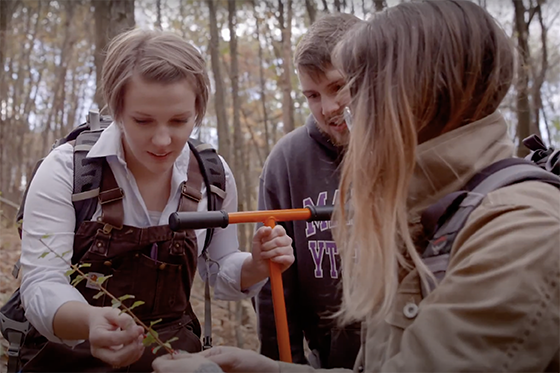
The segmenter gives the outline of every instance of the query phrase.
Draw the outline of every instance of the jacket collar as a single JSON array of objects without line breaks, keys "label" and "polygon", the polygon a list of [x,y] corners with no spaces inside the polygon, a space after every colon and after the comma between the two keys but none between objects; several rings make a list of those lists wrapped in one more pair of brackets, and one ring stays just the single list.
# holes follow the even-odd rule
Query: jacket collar
[{"label": "jacket collar", "polygon": [[414,216],[447,194],[458,190],[462,187],[478,172],[485,167],[497,161],[513,156],[514,145],[507,132],[507,124],[500,112],[496,112],[480,120],[461,127],[430,140],[417,146],[416,167],[410,185],[408,200],[409,210]]}]

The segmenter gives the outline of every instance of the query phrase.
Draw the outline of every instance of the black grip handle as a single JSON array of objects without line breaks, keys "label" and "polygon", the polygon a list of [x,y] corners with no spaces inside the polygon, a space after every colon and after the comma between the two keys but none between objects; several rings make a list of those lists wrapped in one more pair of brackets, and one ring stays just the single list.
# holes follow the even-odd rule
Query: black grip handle
[{"label": "black grip handle", "polygon": [[224,211],[211,211],[207,212],[176,212],[171,214],[169,218],[169,226],[172,231],[180,231],[190,229],[198,229],[217,228],[219,227],[224,228],[228,226],[229,222],[228,214]]},{"label": "black grip handle", "polygon": [[311,212],[311,217],[306,221],[328,221],[330,220],[334,210],[334,206],[317,206],[312,205],[307,207]]}]

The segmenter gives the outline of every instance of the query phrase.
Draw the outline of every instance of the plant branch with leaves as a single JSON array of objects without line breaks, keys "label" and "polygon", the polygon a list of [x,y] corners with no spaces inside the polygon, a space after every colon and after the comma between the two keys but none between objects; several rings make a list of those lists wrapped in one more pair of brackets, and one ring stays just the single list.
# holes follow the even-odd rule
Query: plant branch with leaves
[{"label": "plant branch with leaves", "polygon": [[42,253],[38,258],[44,258],[51,254],[53,254],[67,264],[71,268],[65,274],[65,276],[72,276],[75,272],[78,275],[71,281],[71,285],[75,287],[84,280],[89,282],[100,290],[93,298],[97,299],[102,296],[105,295],[111,298],[112,307],[120,309],[122,313],[130,315],[137,324],[144,328],[146,332],[143,342],[144,346],[148,347],[154,344],[158,345],[151,350],[154,355],[162,348],[166,350],[169,354],[173,354],[177,352],[171,347],[171,343],[179,339],[175,337],[163,342],[159,337],[157,332],[152,327],[163,320],[161,319],[150,322],[149,326],[144,323],[134,314],[133,309],[144,304],[144,302],[140,300],[135,301],[131,306],[125,306],[124,301],[135,298],[135,296],[129,294],[117,297],[110,293],[102,284],[113,275],[104,276],[93,278],[83,271],[82,268],[90,267],[91,263],[74,264],[64,257],[72,252],[72,250],[67,251],[60,254],[51,248],[44,240],[51,236],[47,234],[42,236],[39,241],[49,250]]}]

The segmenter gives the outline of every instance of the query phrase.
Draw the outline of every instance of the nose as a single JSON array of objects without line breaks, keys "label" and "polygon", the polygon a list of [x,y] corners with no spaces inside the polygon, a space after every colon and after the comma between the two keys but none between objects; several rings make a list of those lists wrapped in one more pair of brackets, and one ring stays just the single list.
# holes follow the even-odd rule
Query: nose
[{"label": "nose", "polygon": [[166,125],[159,125],[156,130],[152,138],[152,143],[157,147],[165,147],[171,144],[171,135]]},{"label": "nose", "polygon": [[322,96],[322,112],[325,117],[328,117],[333,115],[340,111],[341,107],[339,103],[336,99],[336,96],[329,96],[326,95]]}]

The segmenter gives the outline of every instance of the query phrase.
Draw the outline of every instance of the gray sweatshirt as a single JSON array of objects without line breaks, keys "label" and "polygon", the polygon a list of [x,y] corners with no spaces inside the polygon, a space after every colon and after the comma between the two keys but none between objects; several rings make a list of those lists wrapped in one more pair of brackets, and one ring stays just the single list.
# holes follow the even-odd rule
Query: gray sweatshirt
[{"label": "gray sweatshirt", "polygon": [[[360,345],[359,324],[341,329],[336,327],[336,320],[329,316],[339,308],[341,296],[340,271],[338,251],[331,234],[330,222],[308,223],[304,221],[282,223],[293,242],[296,261],[282,276],[293,358],[293,363],[309,363],[304,354],[303,341],[304,335],[314,356],[309,358],[310,365],[326,368],[352,368]],[[312,205],[333,205],[338,190],[340,162],[342,158],[341,149],[336,147],[318,130],[313,117],[309,116],[305,126],[300,127],[283,137],[274,148],[268,157],[261,175],[258,205],[259,209],[283,209],[300,208]],[[279,356],[270,286],[269,281],[256,298],[256,305],[262,354],[277,360]]]}]

